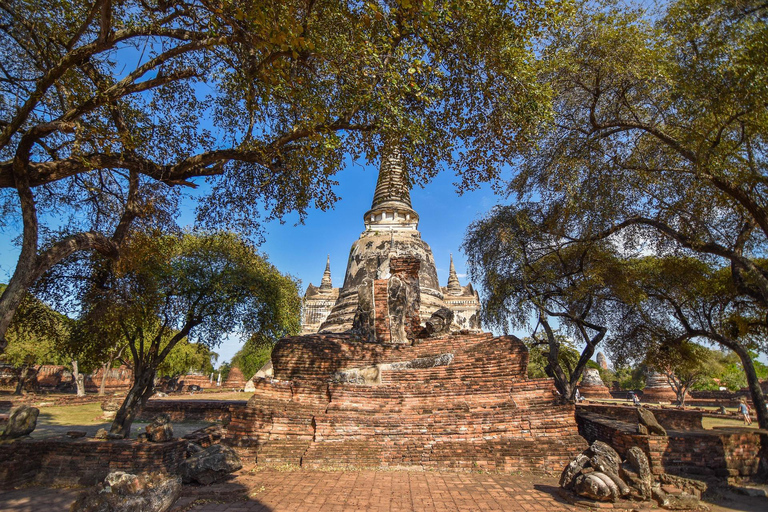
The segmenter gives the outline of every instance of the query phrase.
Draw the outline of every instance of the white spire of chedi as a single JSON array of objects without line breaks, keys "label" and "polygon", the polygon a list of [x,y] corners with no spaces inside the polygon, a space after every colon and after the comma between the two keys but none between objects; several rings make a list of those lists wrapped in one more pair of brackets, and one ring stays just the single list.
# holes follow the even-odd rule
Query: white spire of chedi
[{"label": "white spire of chedi", "polygon": [[327,259],[326,266],[321,282],[319,289],[323,291],[330,291],[332,288],[332,284],[330,266],[330,258],[328,254]]},{"label": "white spire of chedi", "polygon": [[459,281],[455,268],[452,255],[451,253],[450,258],[450,268],[447,288],[449,295],[461,295],[462,291],[462,287]]},{"label": "white spire of chedi", "polygon": [[415,230],[418,225],[418,215],[411,206],[410,189],[400,150],[397,146],[386,146],[382,151],[379,173],[371,208],[363,217],[367,230],[390,230],[394,231],[409,230]]}]

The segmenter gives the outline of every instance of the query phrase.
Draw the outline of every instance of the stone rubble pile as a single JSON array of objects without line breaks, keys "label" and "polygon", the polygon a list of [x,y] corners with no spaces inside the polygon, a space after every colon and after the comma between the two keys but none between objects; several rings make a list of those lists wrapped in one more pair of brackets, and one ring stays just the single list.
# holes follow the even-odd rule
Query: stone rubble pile
[{"label": "stone rubble pile", "polygon": [[243,468],[240,459],[233,449],[217,443],[205,449],[196,450],[190,442],[187,447],[188,453],[195,452],[180,465],[179,472],[184,483],[190,483],[194,482],[205,485],[216,482],[224,478],[230,473]]},{"label": "stone rubble pile", "polygon": [[693,510],[702,508],[699,499],[706,488],[702,483],[670,475],[661,475],[658,482],[654,480],[647,456],[639,447],[631,447],[627,452],[626,460],[622,461],[618,453],[610,445],[596,440],[592,445],[566,466],[561,475],[559,483],[561,487],[574,493],[579,496],[602,502],[616,502],[623,499],[635,501],[655,501],[663,508],[674,510]]},{"label": "stone rubble pile", "polygon": [[160,473],[145,473],[137,475],[127,473],[120,471],[116,471],[107,475],[104,482],[81,493],[71,507],[70,511],[90,512],[164,512],[170,509],[181,494],[182,486],[181,478],[177,476],[171,476]]}]

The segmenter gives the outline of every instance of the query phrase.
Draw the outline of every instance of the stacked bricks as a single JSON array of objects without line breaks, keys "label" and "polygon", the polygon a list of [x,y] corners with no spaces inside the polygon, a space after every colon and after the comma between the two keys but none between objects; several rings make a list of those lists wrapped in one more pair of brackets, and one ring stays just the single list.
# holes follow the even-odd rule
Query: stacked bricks
[{"label": "stacked bricks", "polygon": [[[578,434],[573,406],[559,404],[552,379],[526,379],[528,351],[520,341],[511,336],[494,338],[488,333],[421,340],[413,345],[387,345],[361,342],[348,335],[315,335],[281,340],[273,350],[274,380],[254,379],[256,391],[245,408],[232,407],[226,438],[246,457],[261,463],[298,464],[310,467],[329,465],[350,465],[360,467],[389,467],[412,466],[434,468],[558,471],[587,446]],[[376,366],[380,368],[378,384],[353,384],[332,381],[331,376],[338,371]],[[449,364],[404,366],[395,363],[430,360],[441,356],[451,356]]]},{"label": "stacked bricks", "polygon": [[[127,391],[131,386],[133,379],[133,370],[123,365],[118,368],[111,368],[107,370],[107,376],[105,382],[105,392],[112,393],[118,391]],[[84,382],[86,391],[91,392],[99,391],[105,369],[101,368],[92,374],[85,376]]]},{"label": "stacked bricks", "polygon": [[391,342],[390,322],[388,298],[389,298],[389,280],[385,279],[378,279],[373,281],[374,317],[374,328],[377,341],[381,343],[387,343]]},{"label": "stacked bricks", "polygon": [[[704,414],[702,411],[692,410],[649,408],[654,415],[661,426],[668,430],[699,430],[703,429],[702,419]],[[596,404],[579,404],[577,407],[577,413],[592,413],[611,418],[617,419],[624,422],[637,425],[638,421],[637,407],[631,406]]]},{"label": "stacked bricks", "polygon": [[153,399],[147,401],[137,416],[136,421],[151,421],[160,414],[167,414],[172,422],[195,421],[205,421],[209,422],[222,421],[228,421],[230,414],[230,406],[244,407],[247,401],[217,400],[181,400]]},{"label": "stacked bricks", "polygon": [[241,370],[237,367],[232,367],[230,371],[226,380],[222,386],[222,388],[229,389],[234,389],[241,390],[245,387],[246,380]]},{"label": "stacked bricks", "polygon": [[120,470],[133,473],[160,471],[174,474],[185,457],[187,441],[179,440],[162,443],[141,443],[132,440],[104,441],[83,438],[74,440],[57,438],[58,439],[27,439],[0,445],[0,488],[7,489],[26,484],[59,485],[92,485],[104,479],[109,472]]}]

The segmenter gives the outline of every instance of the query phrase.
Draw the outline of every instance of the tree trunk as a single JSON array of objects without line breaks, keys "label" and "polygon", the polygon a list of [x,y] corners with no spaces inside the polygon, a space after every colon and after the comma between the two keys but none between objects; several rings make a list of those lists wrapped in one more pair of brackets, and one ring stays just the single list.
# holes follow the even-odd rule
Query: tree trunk
[{"label": "tree trunk", "polygon": [[102,367],[103,372],[99,389],[98,396],[105,396],[105,389],[107,377],[107,372],[111,369],[112,363],[111,361],[108,363],[104,363]]},{"label": "tree trunk", "polygon": [[29,365],[26,364],[20,369],[19,376],[15,390],[13,395],[20,396],[24,393],[24,387],[27,381],[29,370]]},{"label": "tree trunk", "polygon": [[13,275],[8,285],[0,297],[0,353],[3,353],[7,346],[7,342],[5,337],[14,315],[25,295],[28,289],[34,281],[34,262],[36,258],[36,245],[37,244],[24,244],[20,257]]},{"label": "tree trunk", "polygon": [[757,417],[759,427],[764,430],[768,430],[768,411],[766,408],[766,401],[755,370],[754,364],[747,350],[741,344],[733,343],[732,349],[740,358],[747,380],[750,393]]},{"label": "tree trunk", "polygon": [[144,368],[135,367],[134,381],[123,403],[117,412],[110,429],[110,433],[124,438],[128,438],[130,434],[131,426],[137,414],[151,396],[154,390],[154,379],[156,371],[153,367]]},{"label": "tree trunk", "polygon": [[75,359],[72,361],[73,375],[75,382],[76,388],[76,392],[78,397],[82,397],[86,396],[84,382],[84,375],[78,371],[78,363]]}]

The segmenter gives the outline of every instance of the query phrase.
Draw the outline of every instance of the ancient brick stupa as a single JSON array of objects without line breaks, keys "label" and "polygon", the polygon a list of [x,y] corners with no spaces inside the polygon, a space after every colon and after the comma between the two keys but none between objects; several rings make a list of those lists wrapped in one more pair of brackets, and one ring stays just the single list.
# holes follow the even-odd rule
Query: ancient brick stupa
[{"label": "ancient brick stupa", "polygon": [[228,389],[243,390],[246,383],[246,380],[241,370],[237,367],[232,367],[229,372],[228,376],[225,382],[223,383],[222,388]]},{"label": "ancient brick stupa", "polygon": [[645,402],[658,402],[662,401],[669,402],[673,402],[677,400],[676,393],[670,385],[667,377],[660,373],[653,371],[649,371],[646,377],[646,384],[643,390],[642,400]]},{"label": "ancient brick stupa", "polygon": [[[358,467],[406,466],[512,470],[533,469],[558,471],[587,446],[578,434],[573,406],[559,403],[552,379],[527,379],[528,350],[513,336],[498,337],[472,329],[457,329],[455,312],[446,303],[443,290],[439,287],[431,251],[415,230],[418,217],[410,207],[403,171],[391,153],[382,166],[372,208],[366,215],[366,230],[352,248],[344,283],[337,302],[319,333],[279,340],[272,353],[272,376],[253,377],[255,392],[244,408],[233,408],[226,438],[246,458],[255,458],[257,463],[298,464],[308,467],[350,465]],[[447,291],[461,295],[461,284],[451,278]]]},{"label": "ancient brick stupa", "polygon": [[608,388],[601,379],[599,371],[594,368],[586,368],[583,373],[579,388],[580,393],[583,397],[593,399],[608,399],[612,398]]}]

